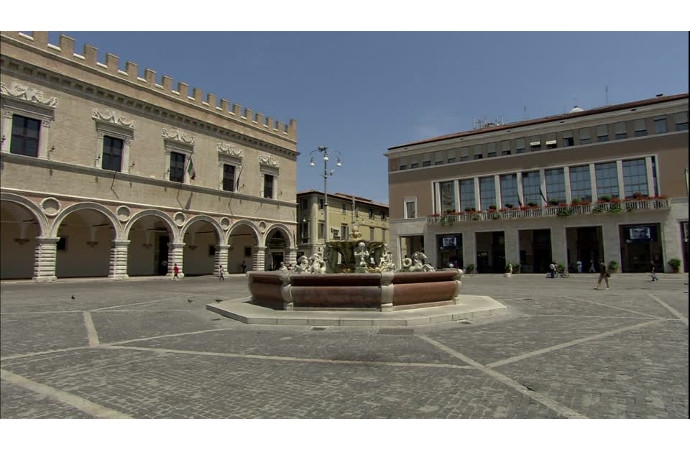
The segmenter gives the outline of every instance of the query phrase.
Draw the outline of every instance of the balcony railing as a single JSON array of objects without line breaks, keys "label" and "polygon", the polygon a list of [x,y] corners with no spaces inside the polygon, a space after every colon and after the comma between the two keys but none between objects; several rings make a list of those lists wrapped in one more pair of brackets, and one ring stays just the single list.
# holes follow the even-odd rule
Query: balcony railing
[{"label": "balcony railing", "polygon": [[596,214],[614,214],[669,209],[669,200],[664,198],[653,198],[651,199],[629,199],[625,200],[584,204],[537,206],[484,211],[470,211],[431,215],[427,217],[427,224],[432,225],[438,224],[443,225],[451,225],[458,222],[498,220],[525,219],[548,217],[567,217],[575,215]]}]

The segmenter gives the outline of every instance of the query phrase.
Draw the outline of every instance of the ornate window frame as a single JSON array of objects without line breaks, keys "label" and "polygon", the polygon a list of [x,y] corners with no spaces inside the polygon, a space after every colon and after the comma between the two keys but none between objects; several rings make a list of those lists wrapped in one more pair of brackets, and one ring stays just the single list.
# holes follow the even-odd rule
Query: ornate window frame
[{"label": "ornate window frame", "polygon": [[4,83],[0,82],[0,106],[3,110],[2,125],[3,132],[0,147],[0,151],[9,153],[11,147],[13,115],[17,115],[41,121],[39,133],[38,153],[37,157],[43,159],[49,159],[51,153],[48,148],[51,122],[54,122],[58,99],[54,97],[46,98],[41,90],[19,83],[12,83],[9,87]]},{"label": "ornate window frame", "polygon": [[106,135],[123,141],[122,155],[120,173],[130,173],[134,165],[134,160],[130,165],[131,153],[131,143],[134,138],[134,122],[125,118],[123,114],[117,111],[106,109],[103,112],[95,107],[92,111],[92,118],[95,123],[97,134],[97,139],[94,162],[94,167],[98,169],[102,169],[102,165],[104,138]]},{"label": "ornate window frame", "polygon": [[261,196],[265,198],[263,190],[264,184],[264,177],[267,175],[273,176],[273,194],[271,199],[276,199],[279,194],[277,188],[279,184],[279,163],[273,156],[269,155],[259,155],[259,165],[261,176]]},{"label": "ornate window frame", "polygon": [[225,164],[231,165],[235,167],[235,181],[236,187],[233,192],[239,191],[238,181],[242,170],[242,166],[244,155],[242,149],[236,149],[225,143],[217,143],[218,157],[219,185],[219,190],[223,190],[223,176],[224,174],[223,170]]},{"label": "ornate window frame", "polygon": [[195,139],[193,136],[189,136],[176,129],[167,129],[163,128],[161,133],[164,141],[165,158],[166,168],[164,172],[164,178],[169,181],[171,158],[171,152],[177,152],[185,155],[184,184],[188,184],[192,181],[187,170],[188,163],[188,159],[192,157],[194,153]]}]

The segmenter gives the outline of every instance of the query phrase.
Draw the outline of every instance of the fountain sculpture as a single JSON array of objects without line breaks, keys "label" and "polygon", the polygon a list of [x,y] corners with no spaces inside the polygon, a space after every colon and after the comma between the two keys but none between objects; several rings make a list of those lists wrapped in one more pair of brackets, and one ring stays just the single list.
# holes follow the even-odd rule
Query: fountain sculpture
[{"label": "fountain sculpture", "polygon": [[426,262],[426,256],[421,252],[415,252],[412,257],[403,259],[401,269],[397,271],[384,242],[369,242],[359,239],[354,230],[350,241],[332,241],[325,244],[325,254],[319,249],[309,257],[301,255],[293,269],[283,266],[276,272],[248,272],[248,279],[251,303],[276,309],[290,310],[297,309],[358,309],[386,311],[457,304],[463,270],[449,269],[437,271]]}]

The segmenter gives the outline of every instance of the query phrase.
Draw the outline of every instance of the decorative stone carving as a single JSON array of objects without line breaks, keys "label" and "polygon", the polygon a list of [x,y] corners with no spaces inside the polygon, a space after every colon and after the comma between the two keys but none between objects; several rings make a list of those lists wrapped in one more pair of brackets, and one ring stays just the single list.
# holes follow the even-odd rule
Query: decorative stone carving
[{"label": "decorative stone carving", "polygon": [[124,115],[120,112],[109,110],[102,112],[95,108],[94,108],[92,112],[92,118],[95,120],[133,129],[134,127],[134,121],[125,119]]},{"label": "decorative stone carving", "polygon": [[186,218],[184,214],[185,213],[179,212],[175,213],[173,220],[178,227],[182,227],[185,222]]},{"label": "decorative stone carving", "polygon": [[162,138],[178,142],[189,145],[195,145],[195,138],[188,136],[176,129],[166,130],[168,129],[162,129]]},{"label": "decorative stone carving", "polygon": [[260,165],[274,168],[279,168],[279,164],[278,162],[273,156],[269,155],[260,155],[259,158],[259,163]]},{"label": "decorative stone carving", "polygon": [[234,158],[243,159],[243,151],[240,149],[235,149],[224,143],[218,143],[217,148],[220,154],[226,155]]},{"label": "decorative stone carving", "polygon": [[230,218],[226,217],[222,217],[220,221],[221,228],[225,231],[227,231],[229,228],[232,222]]},{"label": "decorative stone carving", "polygon": [[50,197],[45,199],[41,202],[41,206],[46,216],[52,217],[58,214],[61,208],[60,202],[56,198]]},{"label": "decorative stone carving", "polygon": [[119,207],[118,207],[116,211],[117,216],[120,221],[124,222],[128,221],[131,215],[131,211],[129,207],[123,205]]},{"label": "decorative stone carving", "polygon": [[354,254],[356,258],[356,267],[355,272],[360,273],[367,273],[368,261],[369,253],[364,242],[359,242],[356,250]]},{"label": "decorative stone carving", "polygon": [[430,272],[435,270],[431,265],[426,263],[427,257],[422,252],[418,251],[413,254],[411,259],[409,258],[404,258],[402,262],[402,271],[407,272]]},{"label": "decorative stone carving", "polygon": [[16,99],[38,104],[49,107],[56,108],[58,99],[55,97],[45,98],[42,91],[32,87],[16,83],[12,84],[8,90],[7,86],[4,83],[0,82],[0,91],[2,94]]}]

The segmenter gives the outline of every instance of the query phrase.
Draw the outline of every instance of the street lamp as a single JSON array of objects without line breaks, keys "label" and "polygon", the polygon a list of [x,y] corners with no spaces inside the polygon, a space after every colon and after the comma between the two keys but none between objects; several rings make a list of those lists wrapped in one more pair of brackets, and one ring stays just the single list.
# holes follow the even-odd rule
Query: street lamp
[{"label": "street lamp", "polygon": [[[317,151],[323,153],[324,169],[323,175],[324,183],[324,208],[325,226],[324,245],[328,240],[330,229],[329,231],[328,216],[328,205],[327,182],[328,178],[334,174],[334,170],[328,170],[328,163],[329,159],[328,152],[328,148],[324,146],[319,146],[317,149],[310,152],[310,155]],[[335,152],[338,154],[336,166],[341,167],[342,166],[341,157],[340,158],[341,153],[337,151]],[[310,161],[310,166],[314,168],[315,164],[314,158],[312,155]]]}]

